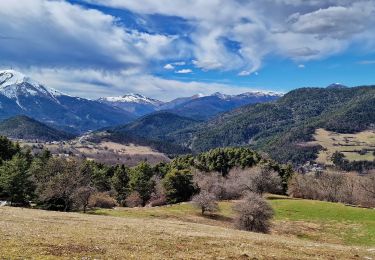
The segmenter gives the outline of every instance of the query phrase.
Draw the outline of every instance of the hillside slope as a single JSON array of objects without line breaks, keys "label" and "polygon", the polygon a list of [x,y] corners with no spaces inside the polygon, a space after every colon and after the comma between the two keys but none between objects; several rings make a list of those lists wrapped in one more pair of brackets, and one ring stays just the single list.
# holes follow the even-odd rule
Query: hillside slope
[{"label": "hillside slope", "polygon": [[10,138],[30,140],[51,141],[57,141],[70,139],[74,138],[74,135],[61,131],[57,130],[26,116],[16,116],[0,122],[0,135],[6,136]]},{"label": "hillside slope", "polygon": [[[160,111],[140,118],[129,124],[117,127],[109,128],[105,131],[105,134],[98,133],[93,135],[92,141],[107,140],[128,144],[132,143],[149,146],[161,152],[172,155],[174,154],[189,153],[190,149],[185,145],[177,142],[177,140],[189,139],[191,137],[191,133],[200,122],[195,120],[164,111]],[[185,136],[186,133],[189,136]]]},{"label": "hillside slope", "polygon": [[[125,218],[74,213],[66,213],[6,207],[0,207],[0,239],[2,243],[0,250],[0,255],[7,259],[31,258],[54,259],[58,258],[71,259],[79,258],[100,259],[121,259],[125,256],[136,259],[280,259],[371,259],[375,253],[364,247],[357,246],[353,247],[327,243],[318,243],[286,236],[276,235],[269,235],[240,231],[215,225],[192,223],[181,220],[158,217],[157,212],[150,218],[144,217],[140,211],[137,216]],[[171,214],[180,215],[186,212],[175,211]],[[312,224],[305,229],[315,229],[316,225]],[[137,209],[129,210],[136,215]],[[114,213],[122,210],[113,210]]]},{"label": "hillside slope", "polygon": [[302,162],[316,157],[316,153],[319,147],[306,147],[299,144],[311,140],[313,134],[318,127],[337,132],[350,133],[367,129],[375,125],[375,87],[369,86],[367,87],[345,88],[340,89],[306,88],[298,89],[290,92],[275,102],[263,104],[250,105],[222,115],[201,126],[191,142],[191,146],[194,151],[202,151],[215,147],[245,145],[249,145],[269,153],[273,158],[283,162],[291,161],[296,162]]}]

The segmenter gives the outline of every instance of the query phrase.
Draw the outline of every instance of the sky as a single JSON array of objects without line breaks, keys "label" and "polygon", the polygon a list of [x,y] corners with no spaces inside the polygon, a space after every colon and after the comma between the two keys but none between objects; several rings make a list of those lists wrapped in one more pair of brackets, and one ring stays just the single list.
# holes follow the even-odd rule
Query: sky
[{"label": "sky", "polygon": [[256,90],[286,92],[299,87],[317,86],[324,87],[332,83],[339,83],[351,86],[375,84],[375,1],[369,0],[156,0],[1,0],[0,17],[0,69],[16,69],[44,84],[69,94],[89,98],[123,95],[129,93],[138,93],[163,100],[200,93],[209,94],[217,91],[229,94],[234,94]]}]

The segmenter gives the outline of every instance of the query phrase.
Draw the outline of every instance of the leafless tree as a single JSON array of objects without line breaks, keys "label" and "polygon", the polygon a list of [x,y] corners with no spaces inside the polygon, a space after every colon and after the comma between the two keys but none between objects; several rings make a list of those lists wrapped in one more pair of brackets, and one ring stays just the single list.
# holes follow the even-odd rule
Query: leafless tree
[{"label": "leafless tree", "polygon": [[201,209],[201,214],[203,215],[207,212],[212,213],[216,212],[218,209],[218,204],[216,200],[216,196],[213,194],[207,191],[203,190],[201,190],[199,194],[195,195],[192,199],[193,204],[197,207]]},{"label": "leafless tree", "polygon": [[95,189],[89,186],[82,186],[77,189],[73,196],[74,206],[78,209],[83,209],[84,213],[86,213],[87,208],[89,205],[91,196],[95,193]]},{"label": "leafless tree", "polygon": [[217,199],[223,199],[225,195],[224,194],[224,187],[225,179],[220,173],[216,172],[195,172],[193,181],[196,186],[199,190],[203,190],[209,193],[214,195]]},{"label": "leafless tree", "polygon": [[255,167],[243,170],[239,169],[236,169],[230,172],[228,176],[228,181],[226,185],[227,193],[231,194],[235,196],[239,196],[247,192],[251,192],[256,193],[261,195],[267,192],[272,193],[279,193],[282,189],[281,183],[281,179],[278,173],[273,170],[266,167],[257,166]]},{"label": "leafless tree", "polygon": [[148,203],[149,204],[147,205],[152,207],[166,205],[167,201],[166,191],[160,177],[154,176],[152,179],[155,184],[154,186],[154,190],[151,195],[151,197]]}]

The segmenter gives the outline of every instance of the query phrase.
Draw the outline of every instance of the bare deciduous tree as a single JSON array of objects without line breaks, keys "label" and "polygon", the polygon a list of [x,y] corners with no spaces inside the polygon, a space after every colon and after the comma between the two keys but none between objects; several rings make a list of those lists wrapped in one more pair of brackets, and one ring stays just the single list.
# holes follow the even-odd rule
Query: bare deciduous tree
[{"label": "bare deciduous tree", "polygon": [[201,214],[203,215],[207,212],[212,213],[216,212],[218,209],[218,204],[216,200],[216,196],[213,194],[207,191],[203,190],[201,190],[201,192],[193,197],[192,200],[193,204],[197,207],[201,209]]},{"label": "bare deciduous tree", "polygon": [[74,206],[78,209],[83,209],[84,213],[86,213],[87,208],[89,205],[91,196],[94,194],[95,190],[95,189],[89,186],[82,186],[77,189],[73,196]]},{"label": "bare deciduous tree", "polygon": [[226,184],[226,193],[231,194],[238,197],[242,195],[247,192],[251,192],[259,194],[263,194],[267,192],[272,193],[277,193],[281,192],[282,188],[281,184],[282,182],[280,177],[278,173],[267,167],[262,167],[259,166],[243,170],[239,169],[235,169],[229,173],[228,180]]}]

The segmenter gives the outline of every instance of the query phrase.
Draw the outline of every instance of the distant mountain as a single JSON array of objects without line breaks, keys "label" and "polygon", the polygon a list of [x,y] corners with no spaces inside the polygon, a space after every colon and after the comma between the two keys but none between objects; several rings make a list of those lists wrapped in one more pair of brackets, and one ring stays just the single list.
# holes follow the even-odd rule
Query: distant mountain
[{"label": "distant mountain", "polygon": [[30,140],[51,141],[55,141],[66,140],[74,138],[75,136],[71,134],[61,131],[57,130],[39,122],[26,116],[16,116],[0,122],[0,135],[2,135],[10,138]]},{"label": "distant mountain", "polygon": [[164,103],[158,100],[149,98],[139,94],[135,94],[131,93],[123,96],[115,97],[110,97],[102,98],[98,99],[99,102],[104,103],[108,105],[122,109],[138,117],[157,111],[160,106]]},{"label": "distant mountain", "polygon": [[205,96],[201,94],[197,94],[190,97],[185,97],[177,98],[171,101],[165,103],[158,108],[161,110],[167,110],[176,108],[178,106],[188,102],[192,100],[204,97]]},{"label": "distant mountain", "polygon": [[245,93],[238,95],[226,95],[218,92],[208,96],[193,97],[185,100],[185,102],[175,102],[176,106],[169,106],[167,110],[169,111],[185,117],[189,117],[198,120],[206,120],[211,118],[221,113],[223,113],[245,105],[257,103],[261,103],[273,101],[279,99],[282,95],[277,93],[269,92],[251,92]]},{"label": "distant mountain", "polygon": [[0,120],[4,119],[17,115],[26,115],[46,124],[62,129],[73,131],[78,133],[86,131],[114,125],[127,123],[133,120],[134,116],[123,110],[94,101],[77,97],[73,97],[62,93],[56,90],[49,88],[34,81],[28,77],[14,70],[0,71]]},{"label": "distant mountain", "polygon": [[153,113],[153,112],[165,110],[178,115],[191,118],[197,120],[206,120],[220,113],[226,112],[238,107],[249,104],[267,102],[276,100],[282,96],[281,94],[270,92],[250,92],[237,95],[226,95],[218,92],[208,96],[206,96],[199,94],[189,97],[178,98],[168,102],[164,102],[146,97],[139,94],[129,94],[124,96],[101,98],[98,101],[126,111],[137,117]]},{"label": "distant mountain", "polygon": [[327,89],[339,89],[348,88],[348,87],[339,83],[334,83],[332,84],[328,86],[327,85]]}]

